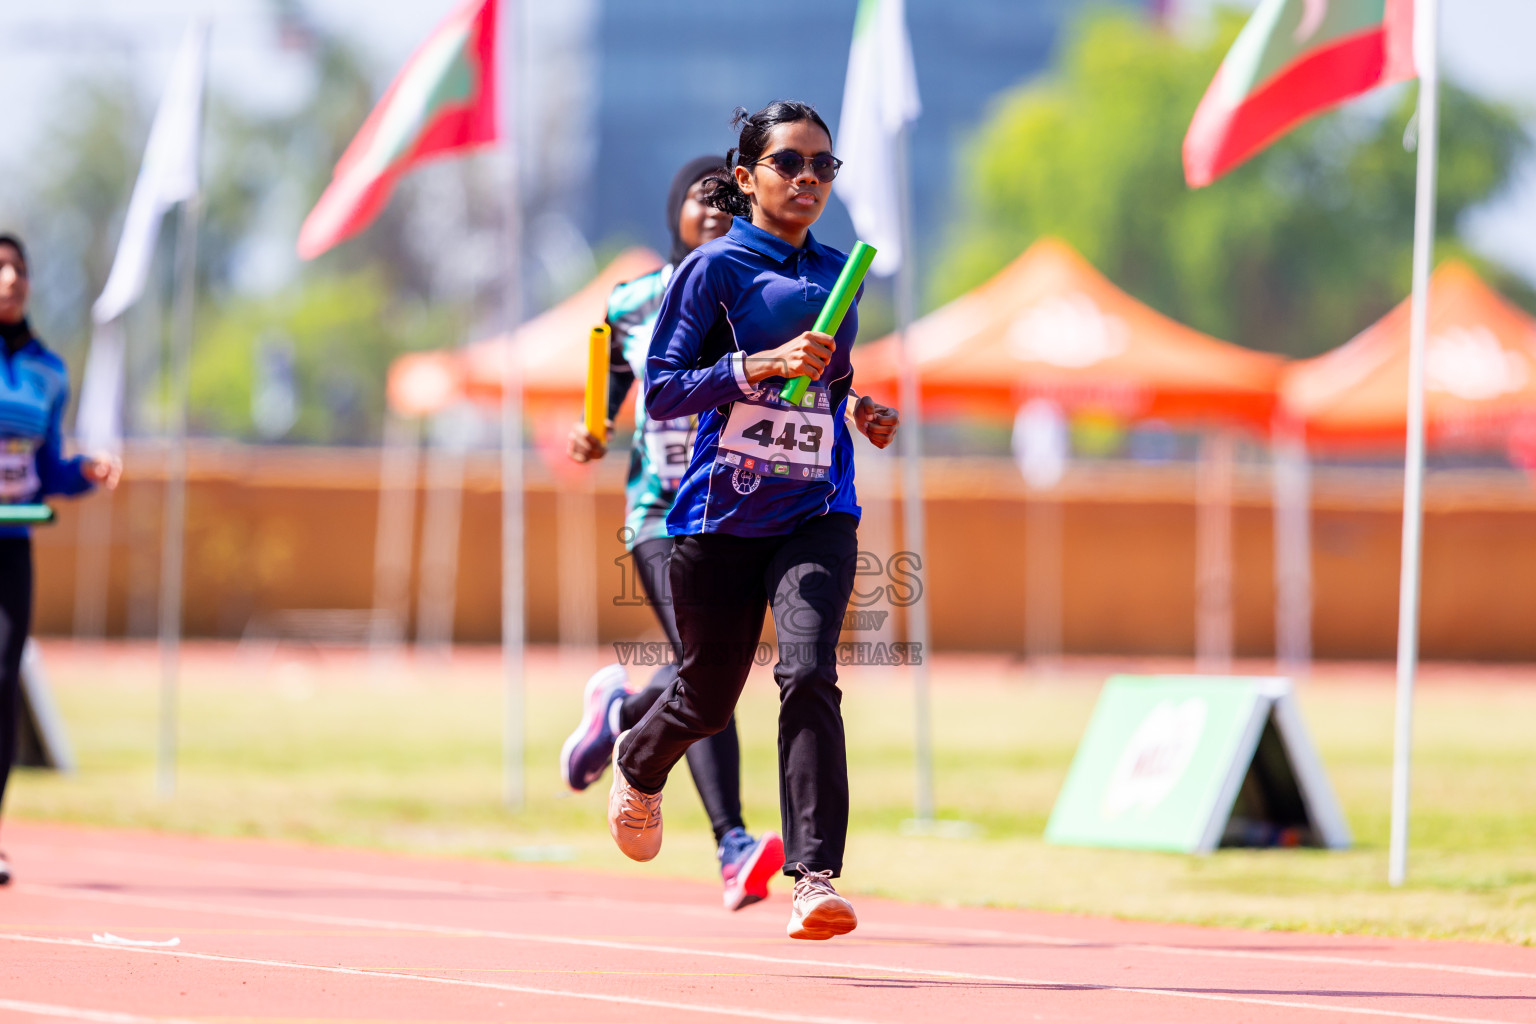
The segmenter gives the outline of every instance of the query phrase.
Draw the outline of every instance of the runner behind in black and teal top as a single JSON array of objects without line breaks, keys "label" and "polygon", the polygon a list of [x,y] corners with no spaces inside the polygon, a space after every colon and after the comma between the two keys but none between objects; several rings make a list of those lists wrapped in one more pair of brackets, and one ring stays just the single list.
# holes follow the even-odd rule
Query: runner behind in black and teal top
[{"label": "runner behind in black and teal top", "polygon": [[[628,550],[647,540],[667,536],[666,517],[675,499],[677,487],[690,459],[697,418],[652,421],[646,416],[642,399],[635,402],[635,429],[626,488],[625,544]],[[656,315],[674,267],[670,263],[656,271],[616,287],[611,294],[606,317],[611,333],[608,419],[614,420],[643,370]]]}]

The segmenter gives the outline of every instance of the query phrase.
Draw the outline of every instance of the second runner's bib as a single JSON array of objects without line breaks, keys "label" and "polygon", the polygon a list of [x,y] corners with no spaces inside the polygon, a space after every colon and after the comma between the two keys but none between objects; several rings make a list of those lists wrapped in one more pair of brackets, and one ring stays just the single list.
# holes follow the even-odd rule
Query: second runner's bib
[{"label": "second runner's bib", "polygon": [[683,417],[678,419],[646,422],[643,437],[647,458],[664,488],[669,491],[676,491],[691,459],[695,427],[691,418]]}]

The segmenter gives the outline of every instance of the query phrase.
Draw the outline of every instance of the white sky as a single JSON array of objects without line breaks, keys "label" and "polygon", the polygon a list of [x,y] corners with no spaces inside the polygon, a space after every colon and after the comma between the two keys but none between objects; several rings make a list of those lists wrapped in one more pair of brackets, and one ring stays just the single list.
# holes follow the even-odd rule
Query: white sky
[{"label": "white sky", "polygon": [[[284,105],[300,94],[299,66],[274,55],[264,0],[52,0],[33,9],[10,3],[0,15],[0,90],[12,115],[9,135],[12,154],[23,152],[48,110],[51,91],[63,80],[102,67],[131,68],[149,94],[157,87],[153,76],[163,68],[188,18],[196,13],[214,19],[213,64],[216,88],[256,104]],[[1536,0],[1443,0],[1443,58],[1447,75],[1485,94],[1516,104],[1536,129]],[[423,37],[460,0],[309,0],[308,8],[328,25],[355,33],[382,69],[397,66]],[[1517,269],[1536,284],[1536,158],[1527,162],[1510,194],[1475,214],[1469,227],[1477,248]],[[1193,8],[1211,0],[1185,0]]]}]

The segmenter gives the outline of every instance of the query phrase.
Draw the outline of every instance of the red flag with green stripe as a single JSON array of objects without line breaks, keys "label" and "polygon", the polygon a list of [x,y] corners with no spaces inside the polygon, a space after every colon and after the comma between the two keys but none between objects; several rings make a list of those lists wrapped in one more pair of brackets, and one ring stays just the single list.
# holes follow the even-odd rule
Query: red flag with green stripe
[{"label": "red flag with green stripe", "polygon": [[1330,107],[1382,85],[1415,77],[1413,54],[1413,0],[1262,0],[1228,53],[1195,114],[1182,148],[1187,182],[1192,187],[1203,187],[1256,153],[1299,122]]},{"label": "red flag with green stripe", "polygon": [[366,228],[385,205],[398,179],[411,168],[429,159],[462,153],[499,140],[496,98],[495,52],[497,0],[469,0],[435,30],[399,73],[338,162],[333,179],[302,226],[298,242],[298,255],[309,260]]}]

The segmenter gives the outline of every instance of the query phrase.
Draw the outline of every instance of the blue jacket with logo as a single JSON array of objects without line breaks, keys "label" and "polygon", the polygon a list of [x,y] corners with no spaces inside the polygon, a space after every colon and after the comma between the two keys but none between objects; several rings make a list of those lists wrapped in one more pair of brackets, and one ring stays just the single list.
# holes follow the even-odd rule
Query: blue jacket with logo
[{"label": "blue jacket with logo", "polygon": [[787,535],[809,518],[835,512],[860,515],[855,489],[852,442],[843,414],[852,380],[850,353],[859,328],[855,303],[835,335],[836,351],[819,381],[823,417],[830,413],[831,451],[814,478],[745,474],[736,453],[722,452],[719,442],[734,405],[744,400],[771,401],[786,381],[777,376],[752,385],[747,382],[742,361],[746,354],[774,348],[811,329],[846,260],[846,254],[818,243],[811,234],[800,249],[738,217],[727,234],[700,247],[681,262],[669,283],[657,315],[645,370],[646,415],[657,420],[696,415],[700,418],[693,453],[667,521],[670,535],[721,533],[743,536]]},{"label": "blue jacket with logo", "polygon": [[[0,343],[0,502],[12,504],[36,503],[51,495],[75,495],[91,489],[92,484],[82,473],[82,457],[64,458],[62,454],[62,421],[69,395],[66,364],[46,348],[34,337],[13,353]],[[27,536],[27,526],[0,526],[0,537]]]}]

